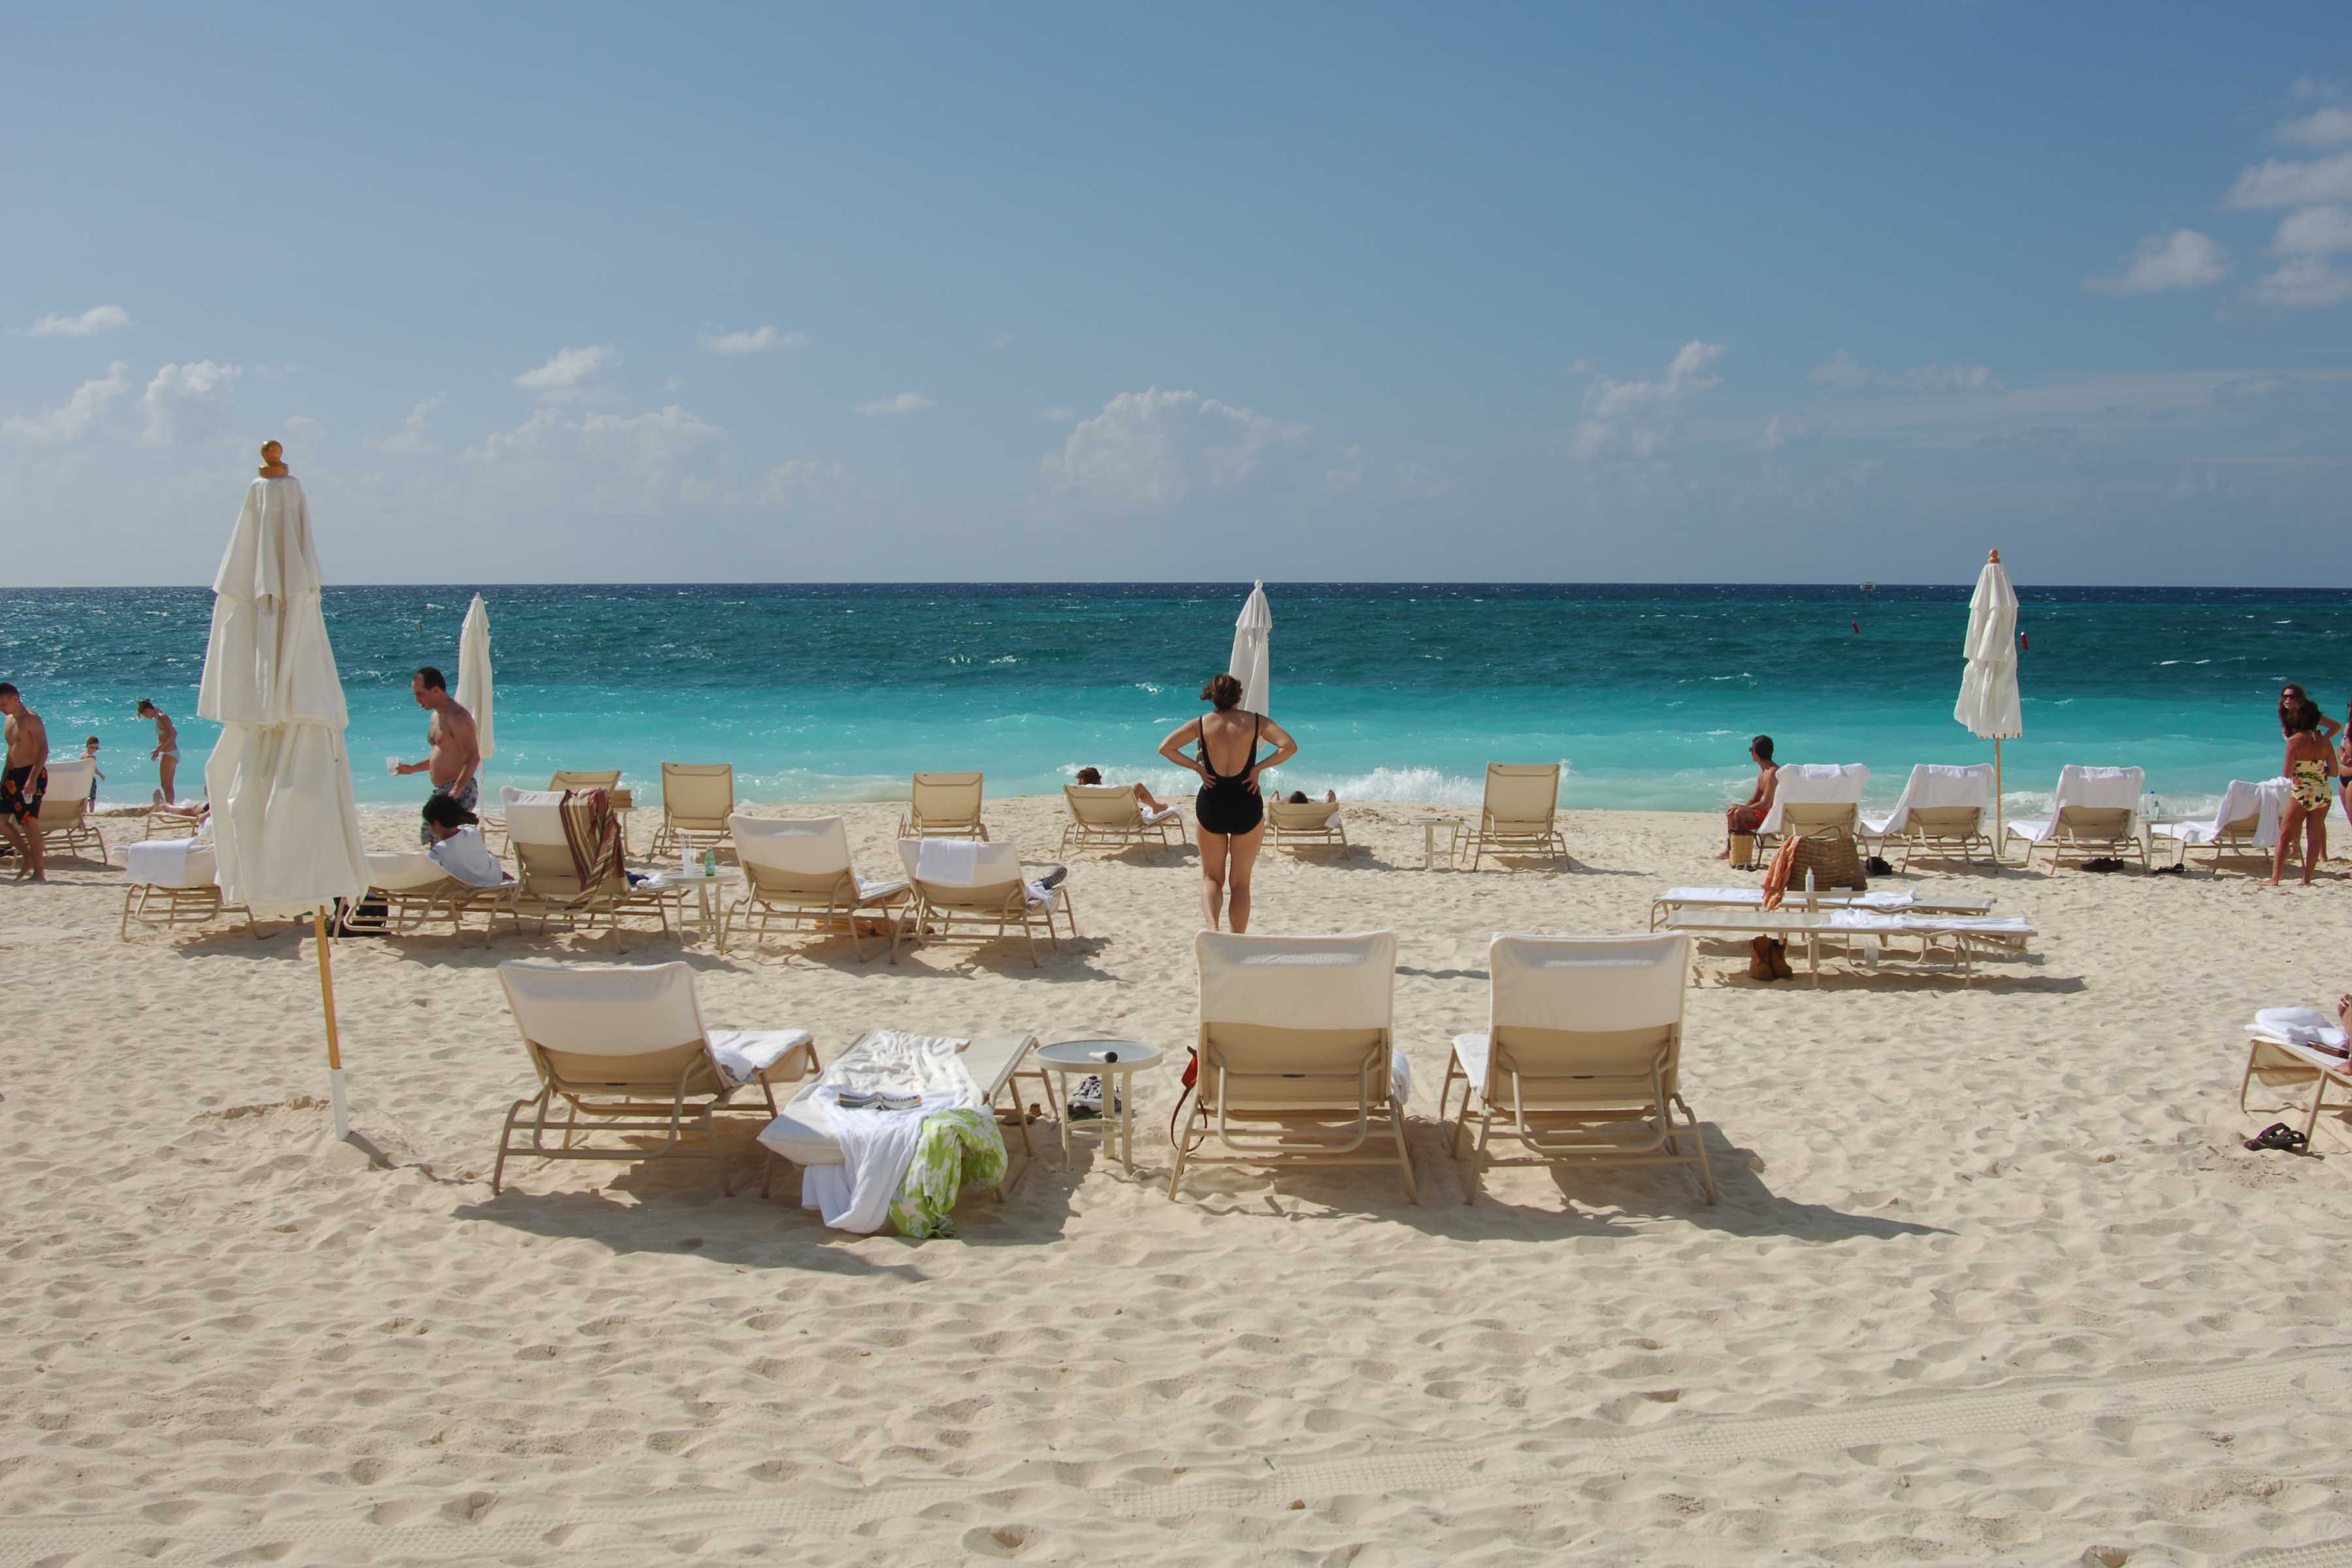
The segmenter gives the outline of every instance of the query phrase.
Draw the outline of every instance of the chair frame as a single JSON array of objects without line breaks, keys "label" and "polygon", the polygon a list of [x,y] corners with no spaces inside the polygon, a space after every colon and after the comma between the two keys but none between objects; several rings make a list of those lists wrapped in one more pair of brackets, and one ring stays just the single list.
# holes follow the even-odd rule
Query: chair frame
[{"label": "chair frame", "polygon": [[[400,889],[371,886],[338,923],[339,934],[419,935],[436,916],[449,920],[452,936],[463,942],[466,916],[478,911],[484,915],[484,946],[489,946],[494,938],[497,914],[506,912],[520,931],[520,920],[516,902],[521,882],[509,882],[497,887],[478,887],[447,876],[437,882]],[[360,914],[360,905],[372,898],[383,901],[384,914],[373,918]]]},{"label": "chair frame", "polygon": [[763,887],[761,878],[782,879],[790,874],[739,858],[745,879],[745,892],[721,910],[717,949],[724,954],[739,929],[751,931],[755,949],[772,934],[806,930],[827,931],[837,924],[845,928],[859,963],[868,961],[856,923],[861,914],[880,919],[891,928],[886,948],[895,951],[898,924],[913,893],[911,883],[898,884],[880,895],[870,897],[861,894],[854,870],[842,870],[824,889],[821,904],[814,889],[777,882]]},{"label": "chair frame", "polygon": [[[1556,863],[1568,856],[1565,840],[1557,825],[1559,768],[1558,764],[1519,764],[1489,763],[1486,773],[1487,792],[1482,802],[1476,826],[1458,828],[1454,848],[1456,865],[1465,847],[1471,855],[1471,871],[1478,871],[1484,853],[1494,852],[1500,858],[1513,851],[1541,851]],[[1540,772],[1550,772],[1554,784],[1552,806],[1538,827],[1534,818],[1497,820],[1487,802],[1491,799],[1494,780],[1498,776],[1528,776]]]},{"label": "chair frame", "polygon": [[[248,934],[258,935],[252,913],[247,906],[224,904],[218,886],[185,888],[142,882],[127,887],[118,940],[129,942],[129,927],[133,921],[152,930],[194,929],[229,915],[243,915]],[[152,911],[159,902],[162,907],[160,914]]]},{"label": "chair frame", "polygon": [[[81,757],[58,765],[71,766],[77,785],[70,797],[52,789],[44,797],[40,812],[37,814],[32,826],[42,835],[45,858],[63,856],[87,860],[82,848],[93,843],[97,847],[99,864],[110,866],[110,857],[101,830],[88,814],[87,784],[82,777]],[[61,816],[54,825],[45,820],[55,802]]]},{"label": "chair frame", "polygon": [[[984,808],[984,772],[970,773],[919,773],[911,775],[909,804],[899,823],[899,838],[940,837],[973,838],[986,843],[990,837],[982,816]],[[917,794],[926,784],[940,788],[959,786],[968,780],[974,788],[976,796],[971,817],[925,819],[916,803]]]},{"label": "chair frame", "polygon": [[[982,942],[1004,938],[1017,926],[1026,939],[1033,969],[1040,966],[1035,941],[1036,927],[1042,921],[1053,950],[1061,951],[1053,918],[1057,909],[1068,921],[1071,940],[1079,938],[1066,881],[1050,889],[1042,906],[1030,905],[1024,881],[965,889],[928,882],[917,876],[909,879],[914,897],[911,910],[894,923],[890,956],[895,964],[901,942],[952,938],[956,925],[993,926],[992,932],[978,937]],[[957,895],[942,902],[936,893]],[[940,927],[935,934],[930,928],[935,920]]]},{"label": "chair frame", "polygon": [[[1683,1024],[1661,1026],[1664,1036],[1644,1074],[1532,1074],[1511,1059],[1510,1047],[1488,1035],[1487,1083],[1473,1084],[1457,1051],[1450,1054],[1438,1111],[1441,1124],[1455,1081],[1464,1085],[1464,1099],[1449,1140],[1449,1155],[1464,1163],[1465,1205],[1474,1203],[1485,1171],[1503,1166],[1678,1164],[1695,1166],[1704,1202],[1713,1205],[1718,1197],[1696,1117],[1679,1091],[1679,1055]],[[1523,1158],[1497,1159],[1490,1151],[1503,1074],[1508,1077],[1501,1136],[1517,1140],[1528,1152]],[[1594,1124],[1643,1123],[1651,1131],[1647,1143],[1628,1143],[1587,1136]],[[1465,1162],[1463,1146],[1475,1100],[1479,1114],[1478,1137]],[[1647,1093],[1597,1094],[1582,1088],[1605,1085],[1643,1086]],[[1545,1100],[1570,1101],[1571,1106],[1544,1107]],[[1541,1086],[1578,1086],[1547,1094]],[[1685,1120],[1678,1129],[1673,1114],[1678,1110]],[[1570,1108],[1580,1098],[1589,1102],[1583,1108]],[[1688,1153],[1680,1147],[1684,1137],[1690,1141]]]},{"label": "chair frame", "polygon": [[[580,930],[583,917],[592,931],[598,915],[606,919],[617,940],[621,935],[621,919],[655,916],[665,937],[670,934],[669,911],[674,908],[682,911],[690,890],[683,887],[644,891],[627,887],[625,879],[608,876],[594,886],[581,887],[567,847],[518,842],[509,837],[519,879],[511,893],[511,909],[519,931],[523,915],[533,915],[542,934],[552,918],[564,918],[567,930]],[[549,891],[533,887],[535,880],[573,884],[573,891]],[[533,871],[532,856],[544,856],[551,864]]]},{"label": "chair frame", "polygon": [[[661,765],[663,783],[663,817],[647,851],[649,858],[656,861],[690,849],[709,848],[718,853],[733,853],[733,833],[726,819],[736,812],[731,763],[683,763],[665,762]],[[670,779],[709,779],[724,775],[728,782],[729,805],[714,818],[698,816],[682,818],[674,812],[669,801]],[[707,826],[715,820],[717,827]]]},{"label": "chair frame", "polygon": [[[1162,847],[1188,843],[1181,810],[1171,810],[1156,822],[1146,820],[1141,802],[1133,797],[1131,787],[1065,784],[1063,788],[1071,818],[1064,827],[1057,853],[1066,854],[1070,848],[1092,847],[1133,847],[1155,843]],[[1080,815],[1077,804],[1082,792],[1097,789],[1126,794],[1134,815],[1131,822],[1089,822]]]},{"label": "chair frame", "polygon": [[[1315,847],[1337,847],[1343,857],[1354,850],[1345,832],[1344,811],[1339,803],[1314,801],[1299,804],[1270,799],[1265,807],[1269,838],[1276,848],[1287,845],[1296,850]],[[1327,814],[1311,825],[1302,820],[1296,826],[1285,825],[1284,815],[1328,808]]]},{"label": "chair frame", "polygon": [[2137,858],[2144,871],[2150,865],[2150,836],[2141,828],[2134,807],[2068,805],[2054,812],[2047,838],[2027,839],[2023,868],[2031,870],[2036,850],[2049,848],[2053,871],[2060,868],[2065,850],[2077,851],[2079,859],[2104,856],[2118,858]]},{"label": "chair frame", "polygon": [[1914,854],[1926,847],[1934,859],[1936,847],[1945,848],[1947,858],[1955,854],[1967,864],[1976,863],[1972,849],[1980,845],[1988,858],[1998,861],[1998,850],[1983,826],[1986,808],[1979,806],[1932,806],[1911,808],[1903,829],[1876,838],[1876,852],[1883,857],[1886,847],[1898,843],[1904,846],[1903,871],[1908,871]]},{"label": "chair frame", "polygon": [[[1234,1071],[1223,1060],[1212,1031],[1235,1026],[1202,1024],[1198,1036],[1199,1072],[1190,1110],[1174,1138],[1175,1158],[1167,1190],[1173,1202],[1188,1169],[1213,1165],[1272,1169],[1373,1165],[1397,1168],[1411,1204],[1422,1201],[1404,1136],[1405,1112],[1390,1081],[1384,1093],[1374,1093],[1375,1076],[1387,1074],[1393,1049],[1393,1024],[1371,1030],[1260,1031],[1307,1035],[1373,1033],[1355,1069],[1299,1072]],[[1351,1112],[1335,1092],[1329,1105],[1283,1109],[1280,1100],[1252,1103],[1244,1087],[1254,1081],[1354,1083],[1356,1105]],[[1394,1152],[1364,1152],[1384,1133]],[[1198,1153],[1213,1136],[1228,1155]],[[1236,1086],[1243,1087],[1238,1110],[1234,1102]]]},{"label": "chair frame", "polygon": [[2158,835],[2150,828],[2150,845],[2158,837],[2168,837],[2177,847],[2175,864],[2188,866],[2191,855],[2201,850],[2208,854],[2209,874],[2218,876],[2221,858],[2252,858],[2268,864],[2273,853],[2259,847],[2255,841],[2260,826],[2260,809],[2224,825],[2221,832],[2210,840],[2192,841],[2171,835]]}]

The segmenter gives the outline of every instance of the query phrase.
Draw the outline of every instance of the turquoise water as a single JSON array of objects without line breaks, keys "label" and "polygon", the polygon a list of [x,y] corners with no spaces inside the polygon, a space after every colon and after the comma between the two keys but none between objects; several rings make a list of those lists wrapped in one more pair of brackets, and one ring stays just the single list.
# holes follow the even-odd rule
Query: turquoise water
[{"label": "turquoise water", "polygon": [[[1050,792],[1084,763],[1173,789],[1185,782],[1153,754],[1163,732],[1202,709],[1193,694],[1223,663],[1246,583],[1212,585],[486,586],[498,676],[492,783],[541,784],[554,767],[620,766],[648,788],[662,760],[732,762],[743,798],[772,802],[902,796],[910,771],[985,769],[991,795]],[[1283,784],[1360,798],[1475,802],[1486,760],[1566,761],[1568,805],[1706,810],[1747,787],[1749,734],[1773,733],[1782,761],[1867,762],[1875,800],[1892,802],[1913,762],[1986,760],[1990,750],[1951,721],[1968,587],[1318,585],[1272,584],[1274,712],[1303,742]],[[2005,748],[2011,802],[2035,805],[2064,762],[2142,765],[2170,813],[2210,803],[2232,777],[2269,777],[2284,749],[2272,714],[2282,680],[2301,680],[2336,716],[2352,690],[2352,592],[2021,589],[2025,738]],[[194,716],[211,601],[201,589],[0,590],[0,669],[47,718],[59,752],[99,734],[107,800],[144,799],[157,779],[134,701],[152,695],[182,724],[184,795],[195,791],[214,729]],[[405,686],[416,664],[438,663],[455,682],[458,630],[472,587],[352,587],[330,591],[326,610],[352,715],[349,744],[362,801],[391,805],[421,798],[418,782],[385,776],[384,755],[421,756],[424,721]]]}]

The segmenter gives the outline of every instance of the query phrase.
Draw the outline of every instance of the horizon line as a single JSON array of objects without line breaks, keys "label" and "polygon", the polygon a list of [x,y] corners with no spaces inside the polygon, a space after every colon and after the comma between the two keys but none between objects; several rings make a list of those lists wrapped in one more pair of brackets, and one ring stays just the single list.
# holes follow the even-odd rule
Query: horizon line
[{"label": "horizon line", "polygon": [[[1503,579],[1365,578],[1361,579],[953,579],[821,578],[806,579],[421,581],[417,579],[324,583],[322,592],[361,589],[446,589],[476,592],[520,588],[678,589],[698,588],[1050,589],[1157,588],[1247,592],[1244,583],[1268,583],[1276,590],[1349,588],[1620,589],[1759,588],[1831,589],[1849,593],[1970,589],[1975,581],[1853,584],[1843,582],[1779,580]],[[2352,593],[2352,584],[2326,586],[2198,583],[2018,584],[2011,578],[2017,593],[2178,591],[2322,595]],[[0,593],[213,592],[210,584],[16,584]]]}]

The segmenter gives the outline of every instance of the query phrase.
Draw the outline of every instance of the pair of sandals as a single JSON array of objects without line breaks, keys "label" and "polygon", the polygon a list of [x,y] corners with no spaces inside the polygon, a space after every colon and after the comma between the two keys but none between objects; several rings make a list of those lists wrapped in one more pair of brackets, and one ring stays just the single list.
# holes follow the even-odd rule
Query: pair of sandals
[{"label": "pair of sandals", "polygon": [[2306,1134],[2283,1122],[2274,1123],[2254,1137],[2245,1141],[2244,1147],[2251,1151],[2276,1150],[2298,1153],[2306,1148],[2308,1142]]},{"label": "pair of sandals", "polygon": [[1769,981],[1793,978],[1794,971],[1786,960],[1786,942],[1759,934],[1751,942],[1751,958],[1748,967],[1749,977],[1760,981]]}]

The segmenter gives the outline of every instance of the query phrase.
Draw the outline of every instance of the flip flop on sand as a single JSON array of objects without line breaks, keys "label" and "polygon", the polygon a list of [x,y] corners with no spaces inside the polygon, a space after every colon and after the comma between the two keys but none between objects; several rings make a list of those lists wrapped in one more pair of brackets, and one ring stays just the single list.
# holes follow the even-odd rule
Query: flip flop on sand
[{"label": "flip flop on sand", "polygon": [[2274,1123],[2255,1137],[2245,1141],[2245,1147],[2251,1151],[2279,1150],[2298,1153],[2306,1146],[2308,1140],[2305,1133],[2281,1122]]}]

